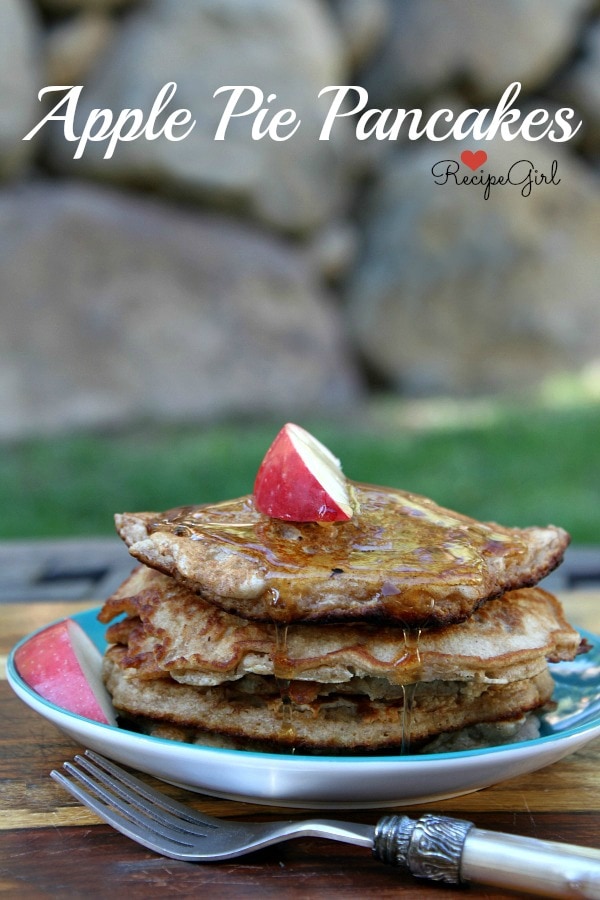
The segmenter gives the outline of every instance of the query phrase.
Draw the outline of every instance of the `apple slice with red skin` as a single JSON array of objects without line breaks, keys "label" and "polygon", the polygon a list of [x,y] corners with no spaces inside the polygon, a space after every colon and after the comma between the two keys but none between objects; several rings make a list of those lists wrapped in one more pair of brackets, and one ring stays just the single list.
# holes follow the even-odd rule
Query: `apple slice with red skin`
[{"label": "apple slice with red skin", "polygon": [[45,699],[66,710],[105,724],[117,725],[115,714],[107,691],[101,679],[102,656],[92,641],[75,620],[67,619],[50,626],[34,635],[18,648],[15,654],[15,665],[22,679]]},{"label": "apple slice with red skin", "polygon": [[350,490],[338,460],[327,448],[306,430],[292,423],[287,423],[278,434],[266,454],[259,468],[254,485],[255,505],[260,512],[274,518],[299,522],[339,522],[351,520],[354,510]]}]

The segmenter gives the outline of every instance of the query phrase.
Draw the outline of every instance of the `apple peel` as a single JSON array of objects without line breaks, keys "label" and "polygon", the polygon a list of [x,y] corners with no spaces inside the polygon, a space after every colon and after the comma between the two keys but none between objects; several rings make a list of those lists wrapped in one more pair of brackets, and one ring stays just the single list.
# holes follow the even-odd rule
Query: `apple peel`
[{"label": "apple peel", "polygon": [[302,427],[288,422],[280,431],[269,448],[258,470],[254,486],[255,507],[264,514],[274,518],[299,522],[343,522],[351,519],[355,511],[351,490],[341,468],[340,462],[329,449]]},{"label": "apple peel", "polygon": [[35,634],[17,649],[14,659],[17,670],[22,679],[41,696],[61,708],[104,724],[117,725],[115,713],[108,693],[103,683],[101,673],[102,655],[93,642],[77,622],[70,618],[54,624]]}]

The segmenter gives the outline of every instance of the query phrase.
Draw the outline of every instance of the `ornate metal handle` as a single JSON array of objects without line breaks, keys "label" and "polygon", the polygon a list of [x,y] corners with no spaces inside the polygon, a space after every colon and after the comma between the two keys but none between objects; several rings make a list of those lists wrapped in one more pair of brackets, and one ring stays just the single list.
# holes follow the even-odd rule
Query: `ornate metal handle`
[{"label": "ornate metal handle", "polygon": [[387,864],[405,867],[415,876],[450,883],[461,883],[460,867],[465,839],[473,825],[470,821],[428,814],[415,821],[406,816],[388,816],[381,819],[376,825],[373,851],[376,857]]},{"label": "ornate metal handle", "polygon": [[408,869],[414,876],[448,883],[475,882],[528,892],[541,896],[561,898],[592,898],[600,900],[600,850],[479,829],[468,821],[428,813],[417,820],[393,815],[382,818],[375,827],[373,854],[383,862]]}]

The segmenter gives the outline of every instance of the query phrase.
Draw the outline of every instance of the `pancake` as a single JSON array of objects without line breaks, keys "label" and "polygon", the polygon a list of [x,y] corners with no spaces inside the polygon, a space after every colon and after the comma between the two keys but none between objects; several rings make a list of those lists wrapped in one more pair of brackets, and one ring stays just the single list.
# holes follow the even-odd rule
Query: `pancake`
[{"label": "pancake", "polygon": [[551,594],[537,587],[515,590],[482,606],[467,621],[454,625],[412,632],[396,627],[385,627],[366,624],[296,624],[285,626],[249,621],[218,608],[169,577],[143,566],[138,568],[103,606],[98,619],[107,624],[125,612],[126,618],[107,628],[107,641],[125,646],[122,663],[144,681],[168,676],[179,682],[199,686],[210,686],[241,679],[248,675],[274,676],[279,679],[337,684],[375,678],[397,686],[423,681],[476,681],[484,683],[508,683],[535,676],[546,669],[546,663],[573,658],[578,652],[581,637],[566,621],[559,603]]},{"label": "pancake", "polygon": [[[540,735],[540,723],[535,711],[516,718],[494,722],[481,722],[458,730],[437,735],[433,740],[421,742],[412,741],[404,748],[413,753],[422,754],[460,751],[501,746],[516,742],[537,739]],[[130,718],[129,723],[136,730],[154,737],[222,749],[272,753],[289,752],[289,747],[281,747],[277,741],[251,740],[243,736],[225,735],[196,728],[177,725],[141,716]],[[389,748],[377,748],[376,753],[397,753],[397,746]],[[331,749],[311,748],[310,755],[317,755],[321,752],[330,753]],[[335,755],[350,755],[352,750],[336,748]]]},{"label": "pancake", "polygon": [[135,559],[170,576],[211,603],[244,619],[285,624],[300,622],[370,622],[428,628],[466,620],[482,604],[511,590],[534,585],[560,563],[570,537],[559,527],[510,528],[476,520],[440,507],[429,499],[403,491],[353,483],[352,490],[359,509],[350,521],[330,523],[290,523],[265,516],[256,509],[252,495],[214,505],[188,506],[164,513],[146,512],[116,515],[116,527]]},{"label": "pancake", "polygon": [[288,626],[247,620],[219,608],[165,574],[141,565],[105,603],[98,618],[108,625],[107,640],[112,643],[104,658],[104,678],[118,713],[137,728],[153,734],[188,735],[185,740],[232,741],[237,746],[312,752],[371,752],[415,748],[441,735],[491,723],[514,723],[550,700],[553,686],[547,663],[572,658],[584,647],[577,632],[566,623],[559,602],[539,587],[518,589],[488,602],[462,623],[415,631],[366,623],[295,623]]},{"label": "pancake", "polygon": [[412,746],[422,743],[443,732],[451,732],[474,724],[520,719],[525,711],[536,708],[549,701],[553,688],[553,681],[547,670],[533,677],[506,684],[454,681],[421,682],[411,691],[399,689],[395,699],[370,699],[367,695],[354,693],[351,685],[318,685],[309,696],[285,703],[275,677],[248,675],[239,680],[210,687],[197,687],[178,683],[169,678],[142,680],[124,664],[125,648],[113,645],[104,658],[104,676],[116,709],[129,719],[147,721],[179,729],[198,729],[240,740],[275,743],[278,748],[298,751],[369,752],[406,748],[409,738]]}]

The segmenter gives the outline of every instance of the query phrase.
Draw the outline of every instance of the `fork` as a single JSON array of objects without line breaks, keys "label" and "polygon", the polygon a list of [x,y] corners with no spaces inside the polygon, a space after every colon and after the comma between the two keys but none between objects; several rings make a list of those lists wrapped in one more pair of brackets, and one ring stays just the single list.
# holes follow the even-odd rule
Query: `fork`
[{"label": "fork", "polygon": [[600,850],[477,829],[470,821],[427,813],[416,821],[404,815],[386,815],[375,826],[325,819],[291,820],[263,823],[239,823],[200,814],[169,798],[95,752],[86,749],[85,754],[63,764],[63,771],[53,770],[50,776],[112,827],[151,850],[170,858],[192,862],[209,862],[230,859],[296,837],[322,837],[370,848],[376,858],[385,863],[406,868],[417,877],[450,883],[476,882],[524,891],[542,896],[600,898]]}]

